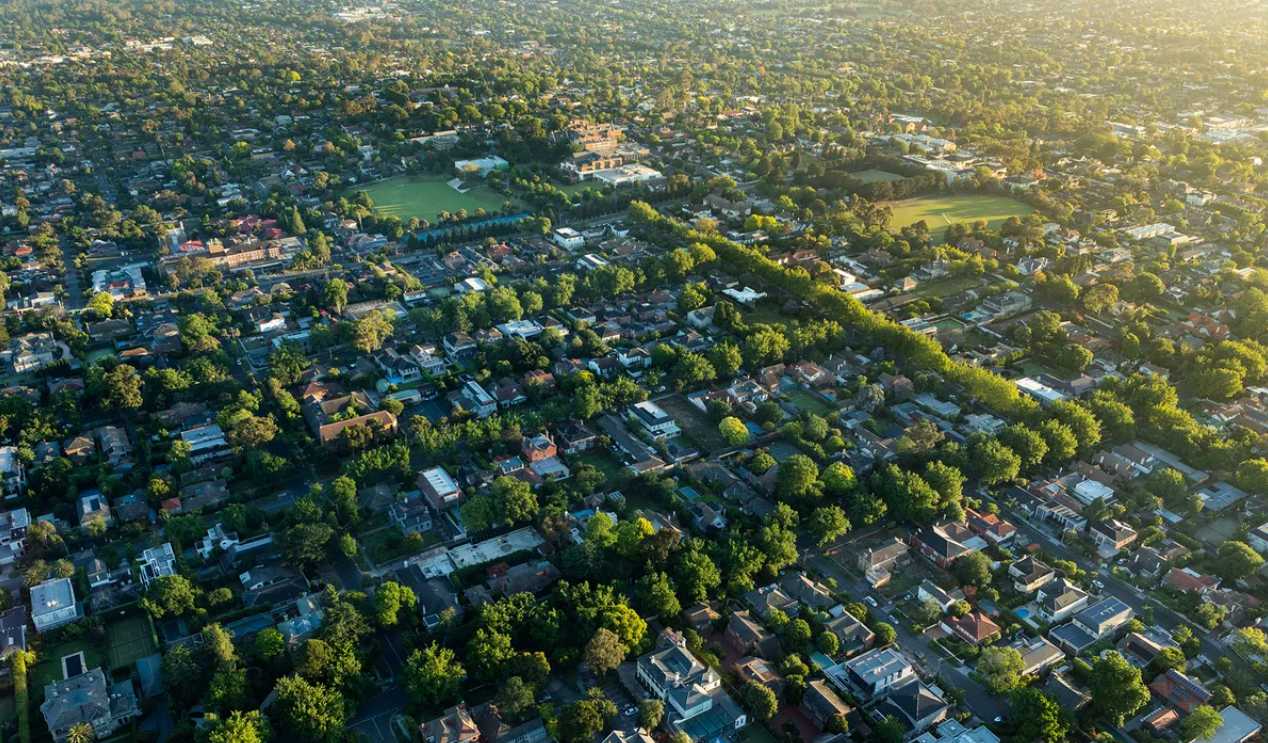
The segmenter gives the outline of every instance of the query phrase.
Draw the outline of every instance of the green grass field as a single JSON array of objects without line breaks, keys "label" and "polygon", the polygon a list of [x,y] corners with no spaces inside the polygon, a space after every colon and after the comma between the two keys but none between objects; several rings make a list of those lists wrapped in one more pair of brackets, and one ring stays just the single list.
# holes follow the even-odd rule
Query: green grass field
[{"label": "green grass field", "polygon": [[129,667],[138,660],[153,654],[156,650],[147,620],[144,616],[134,616],[107,626],[107,632],[109,661],[111,670]]},{"label": "green grass field", "polygon": [[485,186],[480,186],[464,194],[446,185],[449,178],[442,176],[426,176],[414,178],[400,176],[365,186],[352,187],[346,194],[350,196],[361,190],[365,190],[372,200],[376,211],[397,216],[404,220],[414,216],[435,222],[440,212],[454,213],[465,208],[470,214],[480,207],[493,214],[499,213],[506,201],[521,205],[516,199],[511,199]]},{"label": "green grass field", "polygon": [[82,636],[52,647],[46,647],[40,656],[41,660],[32,670],[29,684],[33,695],[41,694],[46,685],[65,679],[61,660],[65,657],[80,652],[84,652],[83,669],[88,670],[104,666],[108,662],[100,640]]},{"label": "green grass field", "polygon": [[970,194],[919,198],[889,203],[893,213],[891,228],[896,230],[924,220],[935,240],[940,240],[950,224],[960,222],[972,223],[978,220],[986,220],[991,229],[997,229],[1009,216],[1024,216],[1034,211],[1028,205],[1005,197]]},{"label": "green grass field", "polygon": [[869,169],[849,174],[853,177],[865,182],[895,181],[902,180],[902,176],[886,171],[875,169]]}]

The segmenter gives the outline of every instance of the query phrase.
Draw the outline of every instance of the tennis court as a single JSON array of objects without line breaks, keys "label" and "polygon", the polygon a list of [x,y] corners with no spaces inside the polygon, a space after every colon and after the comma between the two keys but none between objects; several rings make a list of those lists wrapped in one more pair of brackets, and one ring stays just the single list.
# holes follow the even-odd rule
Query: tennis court
[{"label": "tennis court", "polygon": [[135,616],[112,624],[107,628],[108,654],[111,671],[132,666],[137,660],[147,657],[156,651],[148,624],[144,616]]}]

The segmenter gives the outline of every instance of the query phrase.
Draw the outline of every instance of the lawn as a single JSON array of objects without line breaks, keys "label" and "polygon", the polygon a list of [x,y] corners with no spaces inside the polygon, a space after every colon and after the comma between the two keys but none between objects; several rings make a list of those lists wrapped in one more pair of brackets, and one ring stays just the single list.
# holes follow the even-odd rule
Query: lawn
[{"label": "lawn", "polygon": [[363,189],[369,194],[376,211],[397,216],[404,220],[415,216],[435,223],[441,211],[455,213],[464,208],[470,213],[480,208],[494,214],[500,212],[504,203],[509,200],[519,206],[519,202],[482,185],[464,194],[447,185],[449,178],[442,176],[430,176],[416,177],[400,176],[364,186],[358,185],[348,190],[348,197]]},{"label": "lawn", "polygon": [[106,666],[107,660],[104,643],[99,639],[82,636],[52,647],[46,647],[41,655],[42,661],[35,666],[31,673],[30,686],[34,694],[43,690],[47,685],[64,679],[62,661],[64,657],[80,652],[84,653],[84,669],[91,669]]},{"label": "lawn", "polygon": [[816,396],[802,389],[796,389],[786,393],[789,400],[801,411],[823,416],[833,411],[833,408]]},{"label": "lawn", "polygon": [[111,671],[129,667],[138,660],[147,657],[156,651],[147,619],[143,616],[134,616],[112,624],[107,627],[108,652]]},{"label": "lawn", "polygon": [[902,180],[903,176],[877,169],[869,169],[849,174],[853,177],[867,183],[885,181],[893,181]]},{"label": "lawn", "polygon": [[953,296],[967,290],[977,288],[984,283],[981,278],[968,276],[950,277],[936,280],[918,285],[913,293],[926,298],[932,297],[941,299]]},{"label": "lawn", "polygon": [[620,479],[624,472],[623,465],[619,462],[607,451],[603,449],[592,449],[581,454],[579,458],[581,463],[591,465],[605,477],[608,485],[613,485]]},{"label": "lawn", "polygon": [[1022,216],[1032,213],[1033,209],[1022,203],[1006,197],[968,194],[964,195],[934,196],[898,201],[889,203],[893,213],[891,227],[896,230],[924,220],[935,240],[940,240],[950,224],[961,222],[973,223],[978,220],[986,220],[990,228],[996,229],[1010,216]]},{"label": "lawn", "polygon": [[683,432],[694,440],[698,446],[708,450],[720,449],[728,445],[716,425],[713,423],[691,403],[679,394],[655,401],[656,403],[674,418]]}]

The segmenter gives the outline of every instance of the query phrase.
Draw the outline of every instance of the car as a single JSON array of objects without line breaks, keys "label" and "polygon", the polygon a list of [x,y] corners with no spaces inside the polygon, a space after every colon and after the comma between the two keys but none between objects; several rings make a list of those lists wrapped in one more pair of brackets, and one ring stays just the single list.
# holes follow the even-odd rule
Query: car
[{"label": "car", "polygon": [[1003,722],[1004,717],[1000,716],[998,716],[993,719],[994,724],[995,723],[999,723]]},{"label": "car", "polygon": [[1093,580],[1091,584],[1099,590],[1104,590],[1105,587],[1103,582],[1099,580]]},{"label": "car", "polygon": [[864,601],[871,606],[877,609],[878,603],[874,598],[870,596],[865,596]]},{"label": "car", "polygon": [[631,707],[625,710],[625,716],[630,717],[634,717],[638,712],[638,707]]}]

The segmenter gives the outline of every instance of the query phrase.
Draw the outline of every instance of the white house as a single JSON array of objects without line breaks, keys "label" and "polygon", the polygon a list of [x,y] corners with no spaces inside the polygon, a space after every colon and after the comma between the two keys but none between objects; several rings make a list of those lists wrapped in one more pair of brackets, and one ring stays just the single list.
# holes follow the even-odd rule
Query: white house
[{"label": "white house", "polygon": [[553,229],[551,239],[558,246],[567,250],[576,250],[584,247],[585,239],[581,233],[570,227],[561,227]]},{"label": "white house", "polygon": [[45,581],[31,589],[32,620],[37,630],[41,632],[75,621],[82,616],[82,609],[76,600],[72,584],[69,577]]},{"label": "white house", "polygon": [[148,588],[153,581],[162,577],[174,575],[176,571],[176,559],[171,543],[164,543],[162,546],[148,548],[140,555],[140,576],[143,586]]},{"label": "white house", "polygon": [[643,428],[650,434],[656,438],[678,435],[680,429],[674,418],[667,413],[655,403],[650,401],[645,401],[632,405],[629,409],[629,413],[638,423]]}]

